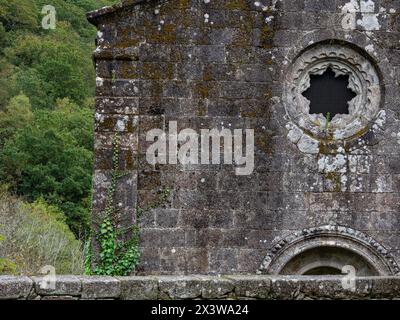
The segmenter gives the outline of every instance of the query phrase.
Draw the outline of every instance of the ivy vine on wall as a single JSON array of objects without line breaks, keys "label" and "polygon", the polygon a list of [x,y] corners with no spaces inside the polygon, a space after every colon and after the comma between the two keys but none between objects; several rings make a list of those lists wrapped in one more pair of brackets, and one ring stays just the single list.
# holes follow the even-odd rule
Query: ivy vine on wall
[{"label": "ivy vine on wall", "polygon": [[[120,138],[117,134],[113,140],[113,158],[112,181],[107,193],[106,207],[101,222],[98,227],[96,232],[92,232],[92,236],[85,248],[86,256],[85,262],[87,274],[117,276],[125,276],[129,275],[139,262],[140,258],[139,241],[139,234],[140,234],[138,221],[130,228],[119,227],[120,213],[116,205],[116,189],[118,181],[128,174],[119,170],[120,146]],[[94,258],[92,252],[92,244],[95,240],[98,246],[98,255]]]}]

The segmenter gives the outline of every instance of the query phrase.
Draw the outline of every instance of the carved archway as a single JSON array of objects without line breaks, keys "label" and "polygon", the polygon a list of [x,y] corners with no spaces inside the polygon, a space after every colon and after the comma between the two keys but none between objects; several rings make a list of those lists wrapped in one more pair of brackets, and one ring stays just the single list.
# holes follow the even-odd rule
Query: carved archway
[{"label": "carved archway", "polygon": [[341,269],[344,265],[354,265],[358,276],[390,275],[395,275],[400,273],[400,269],[391,255],[384,247],[371,237],[361,232],[347,227],[327,225],[319,227],[307,229],[297,232],[278,242],[271,250],[265,258],[259,270],[260,273],[267,274],[312,274],[312,270],[322,270],[325,268],[336,272]]}]

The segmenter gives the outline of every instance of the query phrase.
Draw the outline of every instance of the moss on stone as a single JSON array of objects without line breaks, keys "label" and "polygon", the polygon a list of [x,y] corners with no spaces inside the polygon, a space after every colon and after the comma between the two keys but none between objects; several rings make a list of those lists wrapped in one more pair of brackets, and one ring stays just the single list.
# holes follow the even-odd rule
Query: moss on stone
[{"label": "moss on stone", "polygon": [[141,73],[143,79],[157,80],[168,79],[170,80],[173,79],[173,65],[171,64],[164,65],[160,64],[150,63],[144,63],[142,67]]},{"label": "moss on stone", "polygon": [[341,177],[339,173],[333,172],[328,172],[330,173],[325,173],[325,178],[331,182],[333,186],[333,191],[336,192],[341,192]]},{"label": "moss on stone", "polygon": [[195,90],[195,94],[203,99],[209,98],[210,96],[210,88],[208,84],[204,82],[197,83],[194,89]]},{"label": "moss on stone", "polygon": [[150,26],[146,28],[147,36],[147,38],[150,42],[155,43],[160,43],[169,44],[176,43],[177,38],[176,33],[176,25],[174,24],[168,24],[157,27],[159,26],[150,25]]},{"label": "moss on stone", "polygon": [[230,0],[226,2],[224,7],[228,10],[248,10],[249,8],[246,0]]},{"label": "moss on stone", "polygon": [[266,154],[271,155],[275,152],[274,151],[271,141],[271,140],[269,135],[264,133],[265,134],[259,134],[256,138],[255,145],[262,151]]},{"label": "moss on stone", "polygon": [[262,29],[261,30],[261,46],[264,48],[271,48],[272,46],[272,41],[274,36],[274,32],[273,31],[268,25],[264,25]]},{"label": "moss on stone", "polygon": [[115,119],[111,117],[107,117],[107,115],[104,119],[104,121],[100,123],[100,127],[102,131],[113,131],[115,127],[116,123],[116,119]]}]

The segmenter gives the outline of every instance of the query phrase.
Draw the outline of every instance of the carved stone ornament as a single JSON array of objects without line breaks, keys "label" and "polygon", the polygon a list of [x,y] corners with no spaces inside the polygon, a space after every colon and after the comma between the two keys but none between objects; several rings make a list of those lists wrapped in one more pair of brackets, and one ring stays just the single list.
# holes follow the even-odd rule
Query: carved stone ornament
[{"label": "carved stone ornament", "polygon": [[326,225],[296,232],[277,242],[271,249],[263,261],[259,269],[259,273],[266,274],[281,274],[284,268],[297,256],[314,248],[322,247],[332,247],[346,250],[363,259],[365,263],[371,265],[375,270],[377,275],[399,275],[400,269],[388,250],[371,237],[361,232],[348,227],[332,225]]},{"label": "carved stone ornament", "polygon": [[[366,57],[349,47],[337,44],[320,44],[312,47],[302,53],[291,65],[285,77],[283,99],[286,111],[291,120],[289,138],[295,143],[304,143],[304,139],[321,141],[328,140],[350,140],[360,136],[372,125],[378,116],[381,102],[381,87],[377,69]],[[328,125],[327,120],[323,114],[310,114],[310,102],[302,95],[310,86],[310,75],[323,75],[328,68],[332,69],[336,76],[345,75],[349,77],[349,87],[357,96],[349,102],[349,114],[336,114]],[[308,136],[302,138],[303,133]]]}]

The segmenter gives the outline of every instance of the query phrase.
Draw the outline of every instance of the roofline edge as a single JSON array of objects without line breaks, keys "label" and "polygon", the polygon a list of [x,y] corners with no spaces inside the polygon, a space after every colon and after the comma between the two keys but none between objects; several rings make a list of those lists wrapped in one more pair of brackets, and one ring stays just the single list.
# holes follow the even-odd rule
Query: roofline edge
[{"label": "roofline edge", "polygon": [[111,6],[108,6],[95,10],[86,13],[86,17],[88,21],[92,24],[96,26],[97,24],[97,20],[104,16],[112,14],[120,10],[134,6],[144,2],[148,2],[149,0],[126,0]]}]

